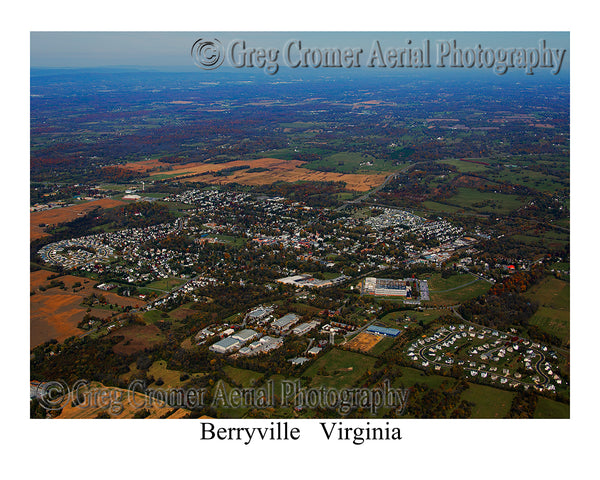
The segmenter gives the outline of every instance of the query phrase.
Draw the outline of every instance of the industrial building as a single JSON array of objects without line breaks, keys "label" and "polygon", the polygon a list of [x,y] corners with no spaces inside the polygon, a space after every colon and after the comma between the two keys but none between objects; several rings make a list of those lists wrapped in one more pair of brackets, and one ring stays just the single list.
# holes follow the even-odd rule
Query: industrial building
[{"label": "industrial building", "polygon": [[366,330],[367,332],[382,335],[393,337],[394,337],[398,336],[401,332],[401,331],[397,329],[378,326],[370,325]]},{"label": "industrial building", "polygon": [[249,322],[254,322],[259,321],[265,318],[274,311],[274,306],[265,307],[259,306],[248,313],[246,317]]},{"label": "industrial building", "polygon": [[232,335],[231,338],[236,339],[243,343],[249,342],[250,341],[258,337],[259,333],[251,329],[244,329]]},{"label": "industrial building", "polygon": [[231,337],[227,337],[217,342],[209,347],[209,351],[210,350],[214,352],[223,354],[231,352],[236,350],[243,344],[239,340]]},{"label": "industrial building", "polygon": [[409,279],[382,279],[371,277],[367,277],[364,281],[362,291],[363,293],[378,296],[399,296],[408,297],[412,296],[412,287]]},{"label": "industrial building", "polygon": [[277,349],[283,345],[283,339],[280,337],[276,337],[264,336],[258,340],[239,350],[239,353],[243,355],[255,355],[268,352]]},{"label": "industrial building", "polygon": [[284,332],[288,330],[296,323],[300,320],[300,316],[293,313],[289,313],[276,320],[272,323],[272,327],[280,332]]},{"label": "industrial building", "polygon": [[292,332],[296,335],[303,335],[311,330],[317,326],[320,323],[316,321],[312,321],[310,322],[306,322],[299,325],[292,330]]}]

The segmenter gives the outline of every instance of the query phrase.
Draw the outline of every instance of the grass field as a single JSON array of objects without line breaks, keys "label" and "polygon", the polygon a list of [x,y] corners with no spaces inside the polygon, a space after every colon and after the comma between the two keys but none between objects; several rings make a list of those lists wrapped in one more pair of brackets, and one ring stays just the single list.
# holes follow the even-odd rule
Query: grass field
[{"label": "grass field", "polygon": [[388,337],[383,337],[380,341],[369,350],[369,354],[377,356],[381,355],[383,353],[392,346],[394,342],[394,338]]},{"label": "grass field", "polygon": [[462,399],[476,404],[472,411],[472,418],[504,418],[508,413],[510,409],[512,400],[517,393],[498,389],[484,385],[469,383],[469,387],[462,395]]},{"label": "grass field", "polygon": [[421,278],[428,280],[431,303],[441,305],[449,305],[463,302],[483,294],[487,292],[491,286],[489,283],[467,274],[461,274],[453,275],[445,279],[439,273],[429,275],[425,275]]},{"label": "grass field", "polygon": [[[304,168],[315,170],[333,171],[341,173],[358,173],[381,172],[387,172],[399,168],[394,162],[387,160],[380,160],[368,154],[364,154],[356,152],[340,152],[325,157],[320,160],[315,161],[304,164]],[[366,165],[366,163],[372,163],[372,165]]]},{"label": "grass field", "polygon": [[433,388],[438,388],[444,381],[449,382],[454,382],[455,379],[438,375],[427,375],[421,370],[403,366],[401,370],[403,374],[402,376],[394,380],[393,385],[394,388],[407,387],[411,387],[417,383],[425,384]]},{"label": "grass field", "polygon": [[534,413],[534,418],[547,418],[566,419],[570,418],[570,409],[569,405],[562,403],[549,399],[543,397],[539,397],[536,409]]},{"label": "grass field", "polygon": [[125,337],[118,344],[114,345],[113,350],[116,354],[129,355],[142,351],[147,348],[151,348],[163,342],[165,338],[161,331],[154,325],[131,325],[115,330],[109,334],[110,337]]},{"label": "grass field", "polygon": [[243,387],[249,387],[253,385],[257,380],[263,376],[263,374],[249,370],[237,368],[232,366],[224,366],[223,370],[231,379],[239,384]]},{"label": "grass field", "polygon": [[186,280],[184,279],[171,277],[169,278],[157,280],[146,285],[145,288],[161,290],[162,291],[169,291],[174,288],[186,282]]},{"label": "grass field", "polygon": [[529,321],[532,324],[536,325],[546,332],[556,335],[568,344],[570,340],[570,285],[568,282],[551,277],[546,277],[537,285],[528,290],[524,295],[537,301],[540,305],[537,311]]},{"label": "grass field", "polygon": [[500,193],[488,192],[480,192],[479,190],[468,188],[457,188],[457,194],[448,199],[447,203],[460,207],[467,208],[482,212],[490,212],[507,214],[523,205],[524,199],[516,195],[509,195]]},{"label": "grass field", "polygon": [[321,357],[305,371],[303,375],[312,378],[311,386],[318,387],[322,385],[331,388],[347,388],[351,386],[368,370],[372,370],[375,362],[375,358],[370,357],[353,352],[345,351],[337,349],[333,349]]},{"label": "grass field", "polygon": [[[440,163],[452,165],[457,168],[458,171],[462,173],[479,173],[488,172],[492,170],[489,166],[468,162],[462,161],[459,159],[453,159],[449,160],[445,160]],[[490,163],[489,159],[473,159],[476,160],[480,160],[485,162]]]}]

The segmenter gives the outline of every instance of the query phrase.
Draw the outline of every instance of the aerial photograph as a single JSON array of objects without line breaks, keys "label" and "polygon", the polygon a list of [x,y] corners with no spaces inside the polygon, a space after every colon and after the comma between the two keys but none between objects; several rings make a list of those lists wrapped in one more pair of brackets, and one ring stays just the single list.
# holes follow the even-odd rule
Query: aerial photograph
[{"label": "aerial photograph", "polygon": [[564,32],[30,32],[29,331],[30,419],[200,419],[337,420],[325,434],[337,439],[339,420],[381,420],[386,427],[367,434],[394,437],[395,419],[570,419],[570,34]]}]

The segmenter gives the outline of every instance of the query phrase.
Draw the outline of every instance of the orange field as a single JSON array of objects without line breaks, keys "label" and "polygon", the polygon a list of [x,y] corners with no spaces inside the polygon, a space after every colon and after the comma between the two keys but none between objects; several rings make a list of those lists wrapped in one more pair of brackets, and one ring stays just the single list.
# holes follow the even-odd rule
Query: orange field
[{"label": "orange field", "polygon": [[96,383],[88,388],[81,388],[80,393],[83,402],[79,405],[73,406],[70,401],[66,401],[58,418],[63,419],[95,419],[100,413],[108,413],[112,419],[131,419],[140,409],[145,408],[151,413],[147,418],[160,418],[179,419],[190,413],[187,409],[169,407],[155,397],[151,399],[147,396],[140,393],[114,387],[108,387]]},{"label": "orange field", "polygon": [[[95,282],[86,278],[69,275],[59,277],[55,280],[65,282],[66,290],[56,287],[42,291],[38,290],[40,286],[46,286],[51,282],[47,278],[53,273],[45,270],[39,270],[30,274],[30,289],[36,293],[30,296],[30,348],[33,348],[51,339],[55,339],[61,342],[71,336],[85,333],[76,326],[84,317],[87,307],[81,305],[83,298],[94,292],[103,295],[108,302],[122,306],[141,306],[146,303],[136,298],[122,297],[114,293],[101,291],[93,288]],[[97,308],[92,308],[90,314],[100,318],[108,318],[113,312],[109,310]],[[81,282],[83,289],[73,292],[72,287],[76,282]]]},{"label": "orange field", "polygon": [[[306,162],[295,160],[284,160],[272,158],[263,158],[259,159],[238,160],[220,164],[197,163],[179,164],[172,165],[173,170],[163,171],[155,171],[159,167],[169,166],[156,159],[126,164],[125,167],[138,172],[148,172],[151,176],[165,174],[173,175],[172,179],[184,177],[185,181],[213,183],[238,183],[250,185],[258,185],[269,184],[279,181],[287,182],[306,181],[328,181],[345,182],[347,190],[362,191],[367,191],[381,184],[385,180],[386,174],[348,174],[310,170],[302,167]],[[255,168],[267,168],[269,171],[257,172],[249,172],[245,170],[236,171],[227,176],[214,176],[209,173],[232,167],[246,165]]]},{"label": "orange field", "polygon": [[34,212],[30,213],[30,241],[49,235],[43,231],[45,227],[40,227],[39,224],[54,225],[64,222],[71,221],[84,214],[96,207],[109,208],[125,204],[119,200],[105,199],[100,199],[81,204],[47,210],[39,212]]},{"label": "orange field", "polygon": [[362,352],[367,352],[373,348],[378,342],[382,340],[382,336],[370,334],[371,333],[361,332],[355,337],[351,340],[345,344],[350,349]]}]

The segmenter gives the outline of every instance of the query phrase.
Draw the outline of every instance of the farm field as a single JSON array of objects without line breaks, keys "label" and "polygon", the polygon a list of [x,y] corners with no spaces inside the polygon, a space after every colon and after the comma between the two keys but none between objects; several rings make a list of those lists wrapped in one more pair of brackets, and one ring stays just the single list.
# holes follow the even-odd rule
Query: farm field
[{"label": "farm field", "polygon": [[[168,418],[172,419],[185,417],[190,412],[184,409],[178,409],[165,406],[158,406],[156,399],[151,402],[148,396],[136,392],[134,397],[131,391],[114,387],[107,387],[101,384],[95,383],[90,387],[91,398],[97,398],[96,404],[91,400],[89,400],[89,405],[83,404],[85,406],[73,406],[70,402],[66,402],[61,413],[57,418],[64,419],[93,419],[98,417],[98,415],[108,413],[111,418],[126,419],[132,419],[139,410],[136,406],[143,403],[147,405],[146,409],[150,412],[149,416],[144,418]],[[94,394],[94,390],[100,392],[100,388],[102,392],[110,392],[111,405],[114,411],[104,406],[102,399],[108,398],[108,393]]]},{"label": "farm field", "polygon": [[331,388],[347,388],[353,385],[367,370],[371,370],[375,362],[375,358],[362,355],[358,353],[334,349],[321,357],[304,372],[303,376],[312,378],[311,387],[317,387],[322,385]]},{"label": "farm field", "polygon": [[106,208],[110,208],[125,204],[123,202],[111,199],[102,199],[65,207],[30,213],[30,242],[48,235],[44,230],[47,227],[40,227],[40,223],[49,226],[53,226],[58,224],[71,221],[87,213],[97,207]]},{"label": "farm field", "polygon": [[[108,303],[134,307],[144,305],[143,301],[134,298],[122,297],[114,293],[101,291],[93,288],[95,282],[86,278],[69,275],[57,277],[53,281],[65,283],[65,291],[59,287],[47,288],[44,292],[39,289],[49,285],[48,277],[54,273],[46,270],[40,270],[30,273],[30,287],[34,294],[30,296],[30,349],[52,339],[62,341],[71,336],[85,333],[76,326],[82,321],[88,307],[82,304],[83,299],[93,293],[102,294],[106,299]],[[110,309],[96,308],[91,308],[90,314],[97,317],[108,318],[113,313]],[[73,292],[73,286],[78,282],[82,285]]]},{"label": "farm field", "polygon": [[[324,172],[302,168],[306,162],[295,160],[284,160],[272,158],[261,158],[257,159],[239,160],[219,164],[201,163],[192,163],[172,166],[173,170],[168,173],[173,178],[183,177],[183,181],[198,181],[217,184],[224,183],[237,183],[251,185],[261,185],[274,183],[278,181],[288,182],[307,181],[327,181],[345,182],[347,190],[367,191],[381,184],[385,179],[386,175],[381,173],[365,174],[354,174],[330,172]],[[140,172],[145,172],[166,165],[156,159],[125,164],[124,167]],[[249,165],[249,169],[235,171],[228,175],[212,175],[211,173],[230,168]],[[164,175],[166,172],[149,172],[150,179],[157,175]],[[264,167],[266,171],[251,172],[247,170]]]}]

